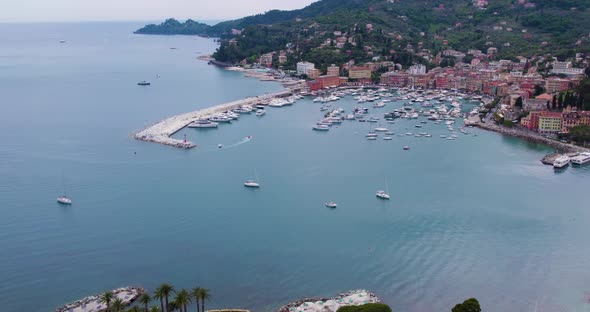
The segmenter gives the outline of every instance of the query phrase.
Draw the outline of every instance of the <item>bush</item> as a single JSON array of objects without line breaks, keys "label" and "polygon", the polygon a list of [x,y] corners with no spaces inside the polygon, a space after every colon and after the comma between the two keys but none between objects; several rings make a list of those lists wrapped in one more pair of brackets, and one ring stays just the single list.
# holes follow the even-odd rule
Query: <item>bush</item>
[{"label": "bush", "polygon": [[387,305],[378,303],[368,303],[370,304],[366,304],[358,306],[345,306],[341,307],[336,311],[339,312],[392,312],[391,308]]}]

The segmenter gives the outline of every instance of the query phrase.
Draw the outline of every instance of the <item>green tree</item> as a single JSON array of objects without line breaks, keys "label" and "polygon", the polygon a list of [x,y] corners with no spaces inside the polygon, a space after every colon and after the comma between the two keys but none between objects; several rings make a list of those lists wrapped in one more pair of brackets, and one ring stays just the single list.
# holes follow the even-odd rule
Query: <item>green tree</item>
[{"label": "green tree", "polygon": [[[155,298],[156,297],[160,299],[163,311],[164,311],[164,305],[166,308],[165,312],[169,312],[168,308],[170,295],[175,292],[174,287],[166,283],[162,283],[156,290],[155,292],[156,294]],[[162,298],[164,298],[164,303],[166,304],[162,304]]]},{"label": "green tree", "polygon": [[151,306],[149,310],[149,312],[163,312],[161,308],[157,306]]},{"label": "green tree", "polygon": [[586,125],[579,125],[571,128],[569,132],[568,136],[571,140],[576,142],[581,145],[586,145],[589,141],[590,143],[590,126]]},{"label": "green tree", "polygon": [[148,312],[148,307],[152,299],[150,295],[148,293],[144,293],[140,296],[139,301],[141,305],[142,303],[145,307],[145,312]]},{"label": "green tree", "polygon": [[107,311],[110,311],[110,307],[112,300],[113,302],[114,294],[110,291],[105,291],[107,292],[103,293],[100,299],[100,302],[106,304],[107,308]]},{"label": "green tree", "polygon": [[542,94],[545,90],[541,85],[537,84],[536,86],[535,84],[534,90],[534,94],[533,94],[535,97]]},{"label": "green tree", "polygon": [[191,303],[191,296],[187,290],[183,289],[180,290],[180,291],[176,293],[176,296],[174,301],[182,308],[183,312],[187,312],[187,305]]},{"label": "green tree", "polygon": [[392,312],[391,308],[387,305],[378,303],[368,303],[370,304],[366,304],[358,306],[345,306],[341,307],[336,311],[339,312]]},{"label": "green tree", "polygon": [[200,297],[201,305],[201,312],[204,312],[205,310],[205,301],[210,299],[211,295],[209,290],[205,288],[200,288],[199,297]]},{"label": "green tree", "polygon": [[454,312],[481,312],[480,304],[479,304],[478,300],[474,298],[469,298],[471,299],[468,299],[462,303],[458,304],[453,307],[451,311]]},{"label": "green tree", "polygon": [[195,300],[195,303],[197,307],[197,312],[200,312],[200,307],[199,302],[200,304],[200,297],[201,289],[200,287],[196,287],[192,289],[191,294]]},{"label": "green tree", "polygon": [[515,106],[521,108],[522,110],[523,106],[523,101],[522,97],[518,97],[516,101],[515,102]]},{"label": "green tree", "polygon": [[557,107],[557,95],[554,95],[552,101],[552,110],[555,110]]},{"label": "green tree", "polygon": [[117,298],[113,300],[112,304],[114,311],[115,312],[120,312],[122,309],[124,305],[123,301],[119,298]]}]

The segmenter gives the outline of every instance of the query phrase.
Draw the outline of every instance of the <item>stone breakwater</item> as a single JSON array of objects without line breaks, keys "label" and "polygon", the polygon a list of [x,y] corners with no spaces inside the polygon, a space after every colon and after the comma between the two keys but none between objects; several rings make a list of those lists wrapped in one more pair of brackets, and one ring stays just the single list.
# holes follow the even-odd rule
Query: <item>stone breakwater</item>
[{"label": "stone breakwater", "polygon": [[326,298],[328,297],[306,298],[290,303],[278,309],[278,312],[336,312],[341,306],[361,305],[369,303],[381,303],[380,299],[372,293],[366,290],[356,290],[340,294],[334,297]]},{"label": "stone breakwater", "polygon": [[562,142],[545,137],[537,133],[532,132],[517,128],[509,128],[500,126],[493,124],[470,120],[465,120],[465,125],[475,126],[487,130],[493,131],[502,134],[520,138],[530,142],[543,144],[552,147],[561,153],[576,154],[583,152],[589,152],[590,149]]},{"label": "stone breakwater", "polygon": [[255,97],[252,97],[199,110],[170,117],[136,133],[133,138],[141,141],[157,143],[175,147],[189,149],[197,146],[189,141],[170,138],[171,136],[184,128],[188,125],[197,120],[207,118],[220,113],[237,108],[243,105],[254,105],[266,102],[272,98],[285,97],[291,95],[292,91],[284,91]]},{"label": "stone breakwater", "polygon": [[[102,294],[98,295],[90,296],[66,305],[62,307],[56,309],[55,312],[103,312],[108,310],[105,303],[101,302]],[[121,299],[126,306],[134,302],[139,296],[145,292],[144,288],[129,287],[125,287],[112,290],[113,295],[113,301],[117,298]]]}]

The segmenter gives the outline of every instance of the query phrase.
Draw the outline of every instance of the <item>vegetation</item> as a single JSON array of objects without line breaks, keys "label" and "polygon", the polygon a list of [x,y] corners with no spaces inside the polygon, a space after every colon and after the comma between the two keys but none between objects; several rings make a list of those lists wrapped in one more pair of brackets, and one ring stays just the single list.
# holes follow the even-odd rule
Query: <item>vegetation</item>
[{"label": "vegetation", "polygon": [[[170,18],[160,25],[147,25],[136,33],[155,34],[193,34],[219,37],[224,39],[215,56],[217,60],[227,62],[238,62],[244,59],[253,58],[272,51],[292,50],[286,67],[292,67],[297,60],[303,59],[320,64],[333,61],[338,65],[350,59],[360,62],[378,57],[405,65],[426,61],[415,57],[419,46],[434,55],[445,49],[467,50],[472,49],[486,50],[490,41],[498,50],[498,58],[512,59],[519,55],[531,56],[549,53],[561,59],[570,58],[577,52],[590,52],[590,39],[585,37],[590,26],[590,4],[583,0],[552,0],[535,1],[536,6],[526,6],[515,0],[495,0],[485,9],[476,8],[471,0],[436,1],[328,0],[321,0],[299,10],[285,11],[274,10],[261,14],[221,23],[211,26],[190,20],[183,23]],[[319,51],[315,51],[327,38],[335,39],[334,31],[345,32],[350,40],[344,47],[336,48],[332,42]],[[453,66],[454,58],[444,58],[442,66]],[[366,24],[372,24],[372,29],[366,28]],[[235,39],[234,44],[227,41],[231,38]],[[242,31],[239,35],[231,30]],[[413,46],[408,50],[408,44]]]},{"label": "vegetation", "polygon": [[584,125],[579,125],[571,128],[567,137],[571,140],[575,142],[579,145],[586,146],[590,143],[590,126]]},{"label": "vegetation", "polygon": [[100,302],[105,304],[107,307],[107,311],[111,310],[110,309],[111,303],[112,302],[114,298],[114,294],[110,291],[107,291],[101,296],[100,301]]},{"label": "vegetation", "polygon": [[453,307],[451,311],[454,312],[481,312],[480,304],[479,304],[478,300],[474,298],[469,298],[471,299],[468,299],[462,303],[458,304]]},{"label": "vegetation", "polygon": [[358,306],[345,306],[341,307],[336,311],[339,312],[391,312],[392,310],[388,305],[377,303],[368,303],[370,304],[366,304]]}]

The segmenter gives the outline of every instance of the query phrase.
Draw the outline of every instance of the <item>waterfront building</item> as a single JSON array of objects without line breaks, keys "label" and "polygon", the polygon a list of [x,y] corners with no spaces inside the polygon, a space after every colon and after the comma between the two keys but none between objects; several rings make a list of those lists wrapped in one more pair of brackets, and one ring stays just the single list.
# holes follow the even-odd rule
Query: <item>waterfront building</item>
[{"label": "waterfront building", "polygon": [[352,79],[360,80],[367,79],[371,79],[371,74],[372,72],[370,68],[365,66],[354,66],[350,68],[349,73],[349,78]]},{"label": "waterfront building", "polygon": [[341,77],[337,76],[333,76],[323,75],[325,76],[320,76],[316,79],[308,82],[308,86],[310,90],[311,91],[315,91],[331,87],[336,87],[340,85],[341,83]]},{"label": "waterfront building", "polygon": [[271,67],[273,62],[273,53],[266,53],[268,54],[263,54],[260,58],[260,64],[263,66],[267,67]]},{"label": "waterfront building", "polygon": [[316,68],[312,69],[308,69],[306,73],[309,79],[314,79],[318,78],[321,74],[321,71],[319,69],[315,69]]},{"label": "waterfront building", "polygon": [[555,134],[561,132],[562,120],[562,114],[558,112],[542,112],[538,118],[538,131],[543,134]]},{"label": "waterfront building", "polygon": [[580,112],[575,111],[571,112],[563,113],[563,117],[561,129],[561,133],[569,133],[570,129],[573,127],[581,125],[586,125],[590,126],[590,111],[582,111]]},{"label": "waterfront building", "polygon": [[382,73],[380,83],[392,86],[399,87],[404,87],[408,85],[408,79],[409,75],[407,73],[399,72],[395,72],[391,71],[393,72]]},{"label": "waterfront building", "polygon": [[309,62],[303,61],[305,62],[298,62],[297,65],[297,75],[307,75],[308,70],[313,69],[315,69],[315,64]]}]

